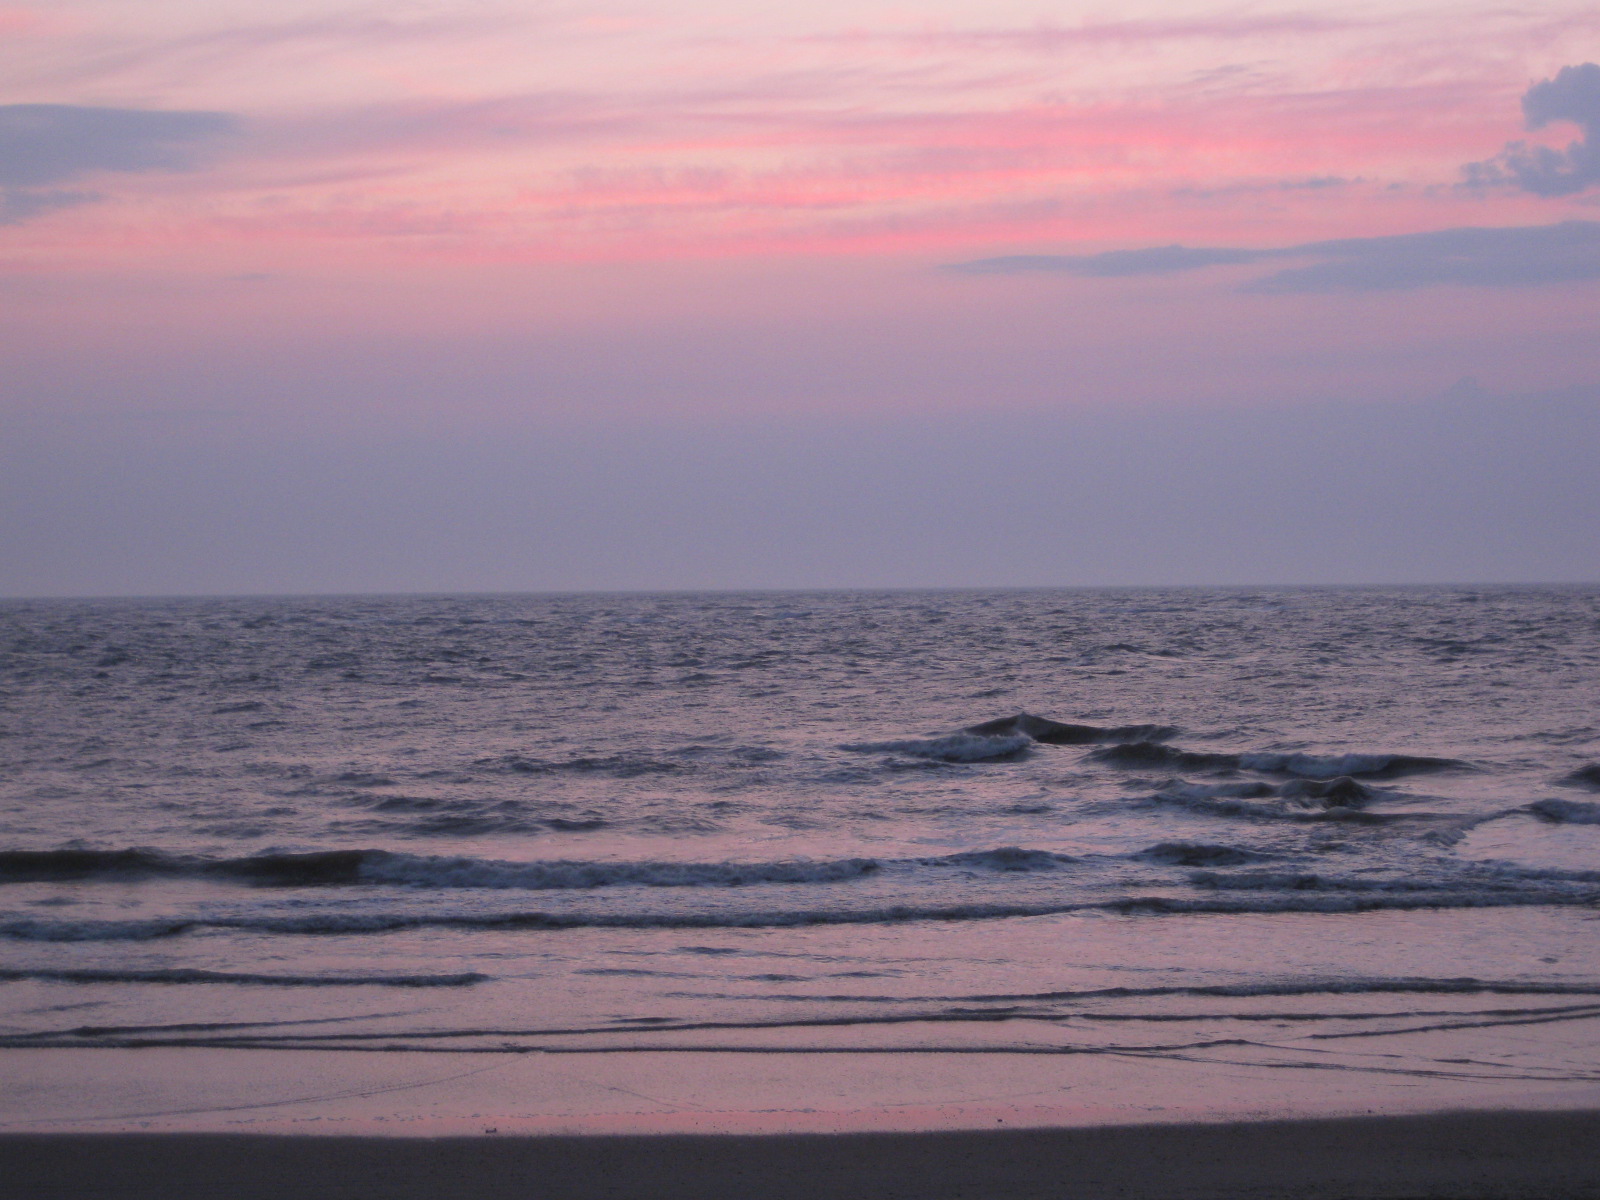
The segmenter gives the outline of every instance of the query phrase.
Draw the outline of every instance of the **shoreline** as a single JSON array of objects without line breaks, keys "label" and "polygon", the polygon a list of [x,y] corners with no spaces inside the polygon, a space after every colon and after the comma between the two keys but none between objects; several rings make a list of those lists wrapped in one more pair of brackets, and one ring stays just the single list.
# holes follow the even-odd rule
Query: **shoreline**
[{"label": "shoreline", "polygon": [[1486,1110],[1417,1115],[1029,1129],[910,1132],[393,1137],[204,1133],[0,1133],[0,1197],[4,1200],[212,1200],[276,1200],[296,1194],[324,1198],[599,1200],[649,1196],[654,1200],[867,1200],[1035,1200],[1113,1196],[1123,1200],[1228,1200],[1292,1196],[1299,1200],[1399,1200],[1405,1198],[1584,1200],[1600,1196],[1600,1111],[1520,1112]]}]

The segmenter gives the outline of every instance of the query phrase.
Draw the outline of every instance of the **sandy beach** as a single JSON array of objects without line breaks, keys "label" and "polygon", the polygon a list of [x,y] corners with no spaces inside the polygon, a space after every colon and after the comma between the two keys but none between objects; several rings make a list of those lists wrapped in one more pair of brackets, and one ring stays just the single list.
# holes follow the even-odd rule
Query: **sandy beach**
[{"label": "sandy beach", "polygon": [[1536,1197],[1547,1200],[1600,1196],[1600,1113],[1477,1113],[1300,1121],[850,1135],[371,1138],[132,1133],[0,1136],[0,1194],[8,1200],[101,1197],[111,1200],[314,1197],[437,1200],[441,1198],[583,1200],[607,1198],[811,1200],[818,1196],[883,1200],[1019,1200],[1052,1197],[1211,1200],[1290,1196],[1303,1198]]}]

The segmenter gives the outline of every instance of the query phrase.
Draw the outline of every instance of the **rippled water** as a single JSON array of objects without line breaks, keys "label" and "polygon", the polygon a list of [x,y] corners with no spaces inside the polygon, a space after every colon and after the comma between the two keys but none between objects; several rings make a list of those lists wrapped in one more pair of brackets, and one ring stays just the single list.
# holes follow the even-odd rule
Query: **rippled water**
[{"label": "rippled water", "polygon": [[[0,957],[0,1014],[7,1046],[148,1043],[480,1049],[721,1042],[794,1049],[809,1029],[846,1027],[873,1046],[1016,1048],[1017,1022],[1041,1023],[1118,1052],[1181,1053],[1275,1021],[1292,1055],[1419,1021],[1580,1020],[1600,1014],[1593,911],[1600,894],[1600,591],[1590,587],[724,594],[12,602],[0,606]],[[1560,1079],[1600,1070],[1586,1061],[1525,1062],[1513,1056],[1481,1070]],[[1205,1037],[1173,1037],[1172,1022],[1207,1022]],[[1399,1070],[1441,1070],[1419,1050]]]}]

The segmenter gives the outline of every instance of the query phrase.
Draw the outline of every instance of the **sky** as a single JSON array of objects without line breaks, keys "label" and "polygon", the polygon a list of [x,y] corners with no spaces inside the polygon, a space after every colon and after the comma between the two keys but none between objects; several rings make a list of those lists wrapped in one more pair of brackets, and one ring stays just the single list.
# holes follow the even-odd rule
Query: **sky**
[{"label": "sky", "polygon": [[1592,4],[1220,3],[1216,0],[754,4],[743,0],[387,0],[0,0],[0,596],[635,589],[1600,581],[1600,12]]}]

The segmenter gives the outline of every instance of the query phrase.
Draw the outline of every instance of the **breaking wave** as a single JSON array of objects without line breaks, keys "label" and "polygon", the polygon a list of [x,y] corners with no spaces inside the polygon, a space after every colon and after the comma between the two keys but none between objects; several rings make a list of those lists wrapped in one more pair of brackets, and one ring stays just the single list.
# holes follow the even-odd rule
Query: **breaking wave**
[{"label": "breaking wave", "polygon": [[371,849],[269,854],[221,859],[171,855],[148,849],[100,850],[0,851],[0,883],[96,881],[122,881],[153,878],[211,878],[269,887],[308,887],[378,885],[419,889],[580,890],[629,885],[657,888],[732,887],[765,884],[825,884],[859,879],[891,866],[974,867],[1007,872],[1050,869],[1075,861],[1069,856],[1011,846],[908,859],[853,858],[762,862],[508,861],[465,857],[421,856]]},{"label": "breaking wave", "polygon": [[1127,742],[1107,746],[1091,751],[1088,757],[1092,760],[1123,768],[1212,769],[1227,770],[1239,766],[1239,756],[1230,754],[1186,751],[1157,742]]},{"label": "breaking wave", "polygon": [[936,858],[917,860],[922,865],[947,865],[984,867],[992,870],[1017,872],[1055,869],[1061,865],[1077,861],[1071,857],[1041,850],[1003,847],[995,849],[957,853]]},{"label": "breaking wave", "polygon": [[1348,754],[1323,756],[1298,753],[1246,753],[1238,756],[1238,765],[1247,769],[1270,773],[1283,773],[1311,779],[1333,779],[1338,777],[1395,778],[1405,775],[1458,769],[1467,765],[1456,759],[1402,754]]},{"label": "breaking wave", "polygon": [[1143,745],[1176,735],[1179,731],[1171,726],[1143,724],[1108,727],[1056,721],[1025,712],[966,727],[959,732],[935,737],[844,744],[840,749],[868,753],[895,753],[929,760],[959,763],[1022,759],[1035,745],[1084,745],[1110,742]]},{"label": "breaking wave", "polygon": [[[1131,915],[1198,914],[1345,913],[1396,910],[1489,908],[1533,906],[1592,906],[1600,901],[1600,872],[1479,871],[1464,879],[1331,877],[1309,872],[1251,871],[1227,874],[1203,870],[1190,873],[1185,894],[1138,894],[1096,898],[1092,891],[1066,891],[1042,898],[944,903],[911,900],[895,903],[798,904],[787,907],[727,906],[705,907],[567,906],[541,910],[426,907],[323,911],[225,912],[145,919],[58,919],[23,917],[0,921],[0,938],[36,942],[153,941],[204,930],[233,930],[272,935],[364,935],[425,928],[499,930],[748,928],[990,920],[1084,912],[1104,912]],[[1172,843],[1150,848],[1144,861],[1182,866],[1186,859],[1224,865],[1249,852]],[[1046,863],[1025,858],[1031,871]],[[927,861],[948,864],[949,858]]]},{"label": "breaking wave", "polygon": [[965,728],[964,733],[988,736],[1025,736],[1036,742],[1049,745],[1074,745],[1113,741],[1120,742],[1158,741],[1174,736],[1179,732],[1175,727],[1150,724],[1104,727],[1082,724],[1060,722],[1026,713],[1012,715]]},{"label": "breaking wave", "polygon": [[1124,768],[1158,768],[1225,771],[1243,769],[1268,774],[1289,775],[1308,780],[1331,781],[1343,778],[1391,779],[1410,774],[1457,769],[1466,765],[1453,759],[1401,754],[1350,754],[1319,756],[1301,753],[1256,752],[1236,754],[1184,750],[1154,741],[1136,741],[1101,747],[1090,752],[1089,759]]},{"label": "breaking wave", "polygon": [[[1353,753],[1322,755],[1299,752],[1219,752],[1185,749],[1167,744],[1166,740],[1180,732],[1173,727],[1151,724],[1106,727],[1057,721],[1024,712],[966,727],[959,732],[935,737],[847,743],[839,748],[852,752],[897,754],[935,762],[966,763],[1023,759],[1037,745],[1092,745],[1085,759],[1123,769],[1193,770],[1225,773],[1243,770],[1267,775],[1288,776],[1300,783],[1300,791],[1280,791],[1285,798],[1307,797],[1325,801],[1324,807],[1357,807],[1372,795],[1358,779],[1391,779],[1414,774],[1463,769],[1467,764],[1452,758],[1396,753]],[[1587,786],[1585,772],[1575,772],[1572,779]],[[1315,784],[1328,784],[1327,790],[1316,789]]]},{"label": "breaking wave", "polygon": [[1563,799],[1547,798],[1532,803],[1525,807],[1527,811],[1549,822],[1567,824],[1600,825],[1600,803],[1572,801]]},{"label": "breaking wave", "polygon": [[1174,779],[1149,798],[1152,803],[1177,807],[1212,816],[1239,817],[1284,821],[1342,821],[1377,824],[1403,819],[1400,815],[1368,813],[1362,807],[1372,792],[1347,777],[1341,781],[1318,782],[1293,780],[1277,788],[1260,780],[1201,785]]},{"label": "breaking wave", "polygon": [[990,735],[965,732],[933,738],[843,744],[840,749],[864,753],[896,753],[924,759],[953,763],[964,763],[1017,759],[1027,754],[1036,742],[1021,732]]},{"label": "breaking wave", "polygon": [[1256,851],[1218,844],[1181,842],[1167,842],[1154,845],[1132,856],[1136,860],[1163,865],[1180,866],[1231,866],[1271,859],[1272,855]]},{"label": "breaking wave", "polygon": [[60,882],[101,879],[114,880],[160,877],[217,878],[265,886],[304,887],[366,884],[429,888],[521,889],[585,889],[624,884],[658,887],[729,886],[764,883],[817,883],[853,879],[879,869],[878,859],[856,858],[821,862],[801,860],[760,863],[716,863],[548,861],[520,862],[457,857],[418,856],[373,849],[336,850],[302,853],[274,853],[223,859],[178,856],[145,849],[101,851],[68,849],[64,850],[0,852],[0,882]]},{"label": "breaking wave", "polygon": [[1559,781],[1565,785],[1585,788],[1593,790],[1600,790],[1600,763],[1584,765],[1571,772]]}]

